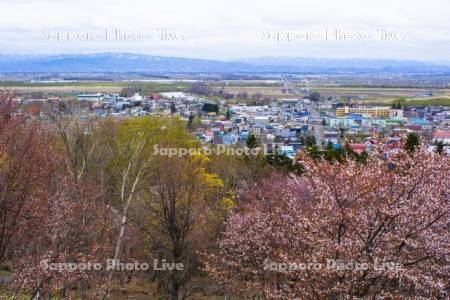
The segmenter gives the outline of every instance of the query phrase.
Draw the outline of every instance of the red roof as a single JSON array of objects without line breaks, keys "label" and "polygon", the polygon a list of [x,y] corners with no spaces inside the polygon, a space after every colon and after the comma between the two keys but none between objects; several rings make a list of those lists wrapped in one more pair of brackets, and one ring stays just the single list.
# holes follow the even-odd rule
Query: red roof
[{"label": "red roof", "polygon": [[450,138],[450,132],[436,132],[432,134],[435,136],[433,137],[442,138]]},{"label": "red roof", "polygon": [[156,100],[160,100],[161,98],[161,96],[157,93],[151,93],[147,96],[151,99]]},{"label": "red roof", "polygon": [[399,149],[404,148],[404,143],[402,142],[396,142],[394,143],[388,144],[388,149]]},{"label": "red roof", "polygon": [[419,125],[410,125],[406,126],[407,128],[414,131],[418,131],[421,130],[422,127]]},{"label": "red roof", "polygon": [[350,146],[349,147],[355,152],[359,154],[360,154],[366,150],[367,149],[367,145],[365,144],[356,144],[352,143],[348,145]]}]

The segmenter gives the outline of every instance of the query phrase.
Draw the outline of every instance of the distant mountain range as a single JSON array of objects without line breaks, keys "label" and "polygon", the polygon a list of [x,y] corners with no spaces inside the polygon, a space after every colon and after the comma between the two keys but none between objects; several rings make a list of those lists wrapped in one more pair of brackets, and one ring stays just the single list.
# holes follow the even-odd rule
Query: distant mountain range
[{"label": "distant mountain range", "polygon": [[0,55],[0,73],[25,72],[46,73],[50,72],[57,73],[92,72],[116,72],[120,73],[139,72],[146,72],[155,74],[162,73],[293,73],[400,73],[423,74],[450,74],[450,64],[433,64],[415,61],[368,59],[334,59],[312,58],[272,57],[249,58],[230,61],[223,61],[175,57],[167,57],[125,53],[99,53],[97,54],[27,55]]}]

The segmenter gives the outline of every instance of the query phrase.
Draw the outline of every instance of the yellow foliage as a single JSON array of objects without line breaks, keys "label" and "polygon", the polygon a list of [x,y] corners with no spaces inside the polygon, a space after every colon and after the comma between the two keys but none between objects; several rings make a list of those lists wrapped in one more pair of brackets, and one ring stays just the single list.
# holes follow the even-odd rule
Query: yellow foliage
[{"label": "yellow foliage", "polygon": [[7,161],[7,154],[5,153],[0,153],[0,166],[2,166],[6,165]]},{"label": "yellow foliage", "polygon": [[217,174],[207,172],[206,168],[200,167],[202,168],[197,169],[200,179],[204,185],[208,190],[214,190],[218,189],[223,188],[224,184],[224,182],[219,178]]},{"label": "yellow foliage", "polygon": [[221,208],[228,212],[229,212],[234,208],[236,204],[234,199],[229,197],[223,197],[219,202],[219,206],[220,204]]}]

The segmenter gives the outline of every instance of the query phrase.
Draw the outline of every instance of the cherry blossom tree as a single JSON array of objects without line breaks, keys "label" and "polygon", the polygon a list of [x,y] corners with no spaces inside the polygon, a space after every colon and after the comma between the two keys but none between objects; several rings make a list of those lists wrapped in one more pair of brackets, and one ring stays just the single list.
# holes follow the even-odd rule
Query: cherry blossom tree
[{"label": "cherry blossom tree", "polygon": [[339,299],[384,297],[424,299],[448,297],[450,236],[449,227],[450,158],[418,149],[413,157],[403,150],[386,155],[389,150],[380,144],[363,165],[349,158],[341,162],[313,159],[305,155],[300,157],[307,174],[302,177],[291,176],[287,177],[276,176],[266,181],[261,188],[243,191],[241,197],[243,204],[228,220],[224,234],[219,243],[219,251],[206,259],[206,269],[216,280],[230,292],[243,296],[261,297],[271,299]]},{"label": "cherry blossom tree", "polygon": [[96,188],[80,182],[67,171],[67,175],[58,166],[63,164],[63,155],[58,154],[50,128],[26,113],[22,113],[11,95],[0,91],[0,264],[7,264],[12,271],[10,285],[6,288],[14,294],[27,293],[37,298],[77,287],[82,283],[89,282],[91,292],[95,292],[95,287],[101,283],[104,276],[98,272],[57,271],[46,268],[41,264],[99,261],[112,248],[109,239],[111,225],[116,219],[100,201],[96,201]]},{"label": "cherry blossom tree", "polygon": [[12,95],[2,91],[0,95],[0,265],[12,255],[16,246],[25,242],[21,238],[20,233],[22,225],[33,211],[33,202],[35,198],[45,197],[49,188],[55,168],[56,155],[49,146],[49,137],[38,123],[17,111],[17,105],[14,101]]},{"label": "cherry blossom tree", "polygon": [[[104,263],[113,243],[108,242],[107,225],[103,222],[109,218],[105,216],[108,212],[106,206],[100,203],[92,201],[94,191],[74,183],[73,178],[69,176],[57,184],[57,192],[47,198],[36,199],[34,205],[35,209],[29,216],[21,234],[27,238],[27,242],[15,249],[16,253],[12,260],[13,270],[12,282],[9,287],[10,290],[30,293],[35,298],[54,295],[58,293],[62,296],[69,290],[79,289],[79,295],[100,293],[106,281],[106,273]],[[89,291],[82,288],[89,286]],[[94,265],[102,264],[99,268]]]}]

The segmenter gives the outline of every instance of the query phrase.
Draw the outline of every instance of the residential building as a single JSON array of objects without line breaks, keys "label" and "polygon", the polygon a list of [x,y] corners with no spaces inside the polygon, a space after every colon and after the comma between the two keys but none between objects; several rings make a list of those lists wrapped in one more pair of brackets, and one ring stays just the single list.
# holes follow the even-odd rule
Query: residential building
[{"label": "residential building", "polygon": [[373,117],[385,117],[385,118],[390,116],[390,107],[378,107],[380,106],[372,107],[353,107],[345,106],[343,107],[337,107],[336,110],[336,116],[339,117],[343,117],[348,114],[351,113],[356,114],[369,115]]},{"label": "residential building", "polygon": [[105,97],[105,95],[100,93],[95,93],[97,94],[79,94],[77,97],[78,100],[81,101],[87,101],[102,102]]},{"label": "residential building", "polygon": [[437,132],[433,133],[433,142],[442,142],[445,144],[450,144],[450,132],[448,131],[440,131],[442,132]]},{"label": "residential building", "polygon": [[338,128],[340,127],[349,128],[355,125],[356,125],[355,120],[351,118],[340,117],[338,118],[330,118],[329,121],[329,126]]}]

